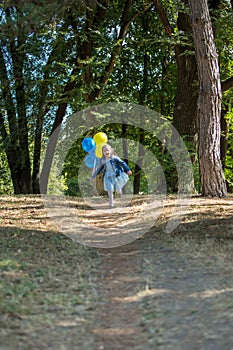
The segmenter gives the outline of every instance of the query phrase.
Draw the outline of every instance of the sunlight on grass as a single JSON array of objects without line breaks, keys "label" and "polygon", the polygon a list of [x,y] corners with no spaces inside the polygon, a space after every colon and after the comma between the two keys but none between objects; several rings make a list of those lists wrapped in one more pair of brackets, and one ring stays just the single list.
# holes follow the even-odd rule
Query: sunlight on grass
[{"label": "sunlight on grass", "polygon": [[224,288],[226,289],[221,289],[219,290],[215,289],[207,290],[202,292],[194,293],[190,295],[191,297],[202,298],[209,298],[217,296],[224,293],[231,293],[233,292],[233,288]]},{"label": "sunlight on grass", "polygon": [[113,337],[111,336],[117,336],[121,335],[126,336],[134,334],[136,331],[136,329],[135,328],[127,327],[121,328],[118,327],[114,328],[98,328],[93,330],[93,333],[96,334],[107,336]]},{"label": "sunlight on grass", "polygon": [[144,298],[150,296],[157,296],[162,295],[166,293],[173,293],[173,291],[166,289],[158,289],[155,288],[151,289],[146,289],[137,293],[137,294],[131,296],[123,297],[119,297],[113,298],[114,301],[116,301],[124,303],[128,303],[141,301]]}]

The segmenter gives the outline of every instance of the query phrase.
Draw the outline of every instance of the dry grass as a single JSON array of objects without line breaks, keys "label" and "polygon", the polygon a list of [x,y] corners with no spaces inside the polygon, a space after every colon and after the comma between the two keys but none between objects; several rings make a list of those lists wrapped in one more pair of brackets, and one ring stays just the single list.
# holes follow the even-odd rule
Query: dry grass
[{"label": "dry grass", "polygon": [[[232,213],[233,197],[217,199],[192,198],[181,223],[170,234],[164,230],[174,207],[175,198],[169,197],[154,224],[145,234],[128,244],[110,249],[92,248],[72,240],[58,231],[48,218],[40,197],[24,196],[1,196],[0,201],[0,237],[1,241],[0,256],[0,349],[4,350],[91,349],[160,349],[164,350],[175,349],[222,349],[230,350],[233,345],[232,332],[233,310],[233,261],[232,256],[233,218]],[[103,217],[98,217],[98,211],[91,210],[83,201],[71,198],[70,205],[84,222],[94,226],[111,224],[114,228],[114,216],[108,213]],[[116,209],[113,213],[120,216],[120,226],[136,220],[145,200],[139,197],[126,209]]]}]

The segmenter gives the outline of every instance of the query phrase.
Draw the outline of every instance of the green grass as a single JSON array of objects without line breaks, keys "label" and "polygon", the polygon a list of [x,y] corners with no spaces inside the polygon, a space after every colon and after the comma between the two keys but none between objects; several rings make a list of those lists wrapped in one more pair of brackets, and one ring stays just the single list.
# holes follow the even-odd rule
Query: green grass
[{"label": "green grass", "polygon": [[98,253],[89,248],[78,245],[74,243],[66,237],[56,232],[40,232],[32,231],[16,228],[0,228],[0,238],[1,242],[0,251],[0,328],[8,330],[13,329],[25,323],[26,329],[36,329],[46,325],[49,327],[53,327],[59,319],[63,319],[73,315],[84,322],[86,319],[86,309],[90,309],[96,297],[94,278],[98,264]]}]

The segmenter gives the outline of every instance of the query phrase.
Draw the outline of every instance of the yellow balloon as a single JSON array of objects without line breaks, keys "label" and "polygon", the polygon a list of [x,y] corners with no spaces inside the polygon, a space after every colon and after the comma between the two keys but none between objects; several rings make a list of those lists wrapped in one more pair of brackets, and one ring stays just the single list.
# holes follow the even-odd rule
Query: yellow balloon
[{"label": "yellow balloon", "polygon": [[107,144],[104,142],[97,144],[96,149],[96,157],[98,158],[102,158],[103,155],[102,150],[103,146]]},{"label": "yellow balloon", "polygon": [[99,133],[95,134],[93,138],[96,143],[96,145],[100,144],[101,143],[107,143],[108,139],[106,134],[102,132],[97,132]]},{"label": "yellow balloon", "polygon": [[100,149],[96,148],[96,157],[98,158],[102,158],[102,149]]}]

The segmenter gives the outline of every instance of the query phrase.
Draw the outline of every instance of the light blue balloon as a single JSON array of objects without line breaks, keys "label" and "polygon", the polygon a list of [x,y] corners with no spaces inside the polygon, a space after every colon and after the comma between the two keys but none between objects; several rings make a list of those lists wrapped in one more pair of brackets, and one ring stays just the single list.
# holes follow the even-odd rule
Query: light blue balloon
[{"label": "light blue balloon", "polygon": [[93,168],[94,168],[96,157],[94,153],[89,153],[85,158],[85,164],[87,167],[92,169]]}]

